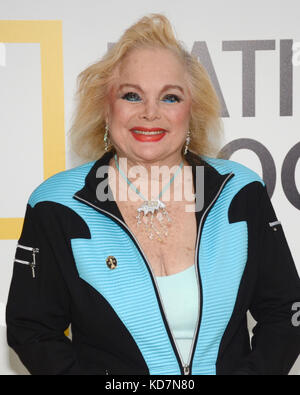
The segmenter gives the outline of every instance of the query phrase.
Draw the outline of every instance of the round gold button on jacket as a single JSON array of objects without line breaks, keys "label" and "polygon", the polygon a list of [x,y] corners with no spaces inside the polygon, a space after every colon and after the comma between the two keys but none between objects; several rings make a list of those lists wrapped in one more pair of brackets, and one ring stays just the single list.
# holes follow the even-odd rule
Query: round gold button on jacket
[{"label": "round gold button on jacket", "polygon": [[109,269],[113,270],[114,269],[117,267],[117,259],[113,256],[108,256],[106,259],[106,263]]}]

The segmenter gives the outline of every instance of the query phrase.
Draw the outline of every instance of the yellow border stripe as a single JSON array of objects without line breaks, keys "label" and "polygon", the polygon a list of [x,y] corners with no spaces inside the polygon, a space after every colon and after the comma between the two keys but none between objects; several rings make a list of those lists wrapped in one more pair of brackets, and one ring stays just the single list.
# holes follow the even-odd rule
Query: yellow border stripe
[{"label": "yellow border stripe", "polygon": [[[6,21],[0,20],[0,42],[7,43],[40,43],[42,87],[42,108],[43,130],[43,155],[44,161],[43,166],[44,180],[52,175],[65,169],[65,139],[64,116],[64,91],[63,68],[63,52],[62,29],[62,21]],[[23,218],[0,218],[0,239],[18,239],[20,235],[23,222]]]},{"label": "yellow border stripe", "polygon": [[3,240],[14,239],[18,239],[24,222],[23,218],[0,218],[0,239]]}]

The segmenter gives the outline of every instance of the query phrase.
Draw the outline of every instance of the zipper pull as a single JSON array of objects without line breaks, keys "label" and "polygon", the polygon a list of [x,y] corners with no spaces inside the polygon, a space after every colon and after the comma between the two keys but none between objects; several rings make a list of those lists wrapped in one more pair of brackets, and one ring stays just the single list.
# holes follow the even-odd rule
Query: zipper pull
[{"label": "zipper pull", "polygon": [[190,373],[190,369],[189,365],[184,365],[183,368],[184,375],[189,375]]},{"label": "zipper pull", "polygon": [[31,264],[30,262],[30,266],[32,270],[32,277],[35,278],[35,265],[33,261]]},{"label": "zipper pull", "polygon": [[39,249],[37,248],[33,248],[32,251],[33,258],[33,262],[30,265],[30,266],[32,270],[32,277],[35,278],[35,274],[36,260],[36,254],[39,253]]}]

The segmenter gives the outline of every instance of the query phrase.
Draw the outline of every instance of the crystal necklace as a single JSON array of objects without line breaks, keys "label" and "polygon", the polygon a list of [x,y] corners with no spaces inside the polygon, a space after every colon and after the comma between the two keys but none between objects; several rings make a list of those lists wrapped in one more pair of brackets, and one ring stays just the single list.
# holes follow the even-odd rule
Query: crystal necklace
[{"label": "crystal necklace", "polygon": [[171,179],[164,187],[156,199],[152,200],[147,200],[142,194],[130,181],[124,173],[120,168],[118,162],[117,156],[115,153],[114,157],[115,163],[118,170],[121,175],[126,181],[129,186],[145,201],[137,210],[137,215],[136,217],[138,226],[144,223],[146,231],[150,240],[154,239],[155,235],[160,242],[163,238],[168,236],[168,230],[167,225],[172,221],[167,211],[164,203],[160,199],[164,192],[168,189],[183,166],[183,160],[180,164],[178,168]]}]

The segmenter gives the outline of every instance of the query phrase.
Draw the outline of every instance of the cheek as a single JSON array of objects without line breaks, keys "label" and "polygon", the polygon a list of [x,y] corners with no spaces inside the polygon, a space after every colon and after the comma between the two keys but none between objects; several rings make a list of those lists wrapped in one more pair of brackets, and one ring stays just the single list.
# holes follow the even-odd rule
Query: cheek
[{"label": "cheek", "polygon": [[188,127],[190,118],[190,108],[188,105],[184,105],[170,110],[169,113],[169,118],[175,127],[181,128],[184,127],[184,128]]},{"label": "cheek", "polygon": [[119,125],[120,126],[124,125],[125,126],[129,119],[131,115],[131,110],[127,103],[123,103],[122,101],[116,101],[110,104],[110,114],[111,122]]}]

